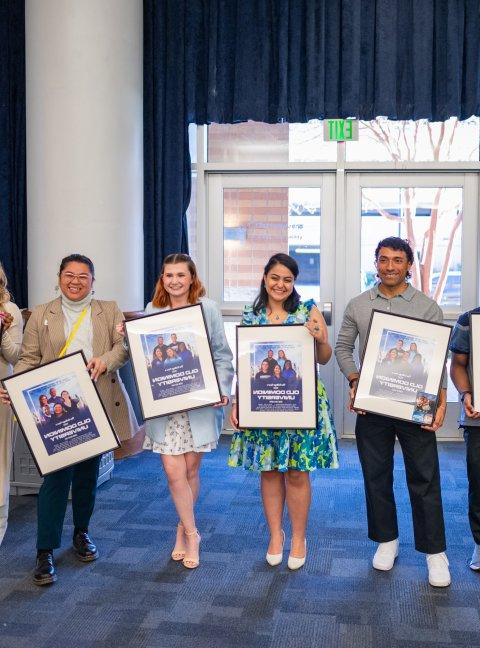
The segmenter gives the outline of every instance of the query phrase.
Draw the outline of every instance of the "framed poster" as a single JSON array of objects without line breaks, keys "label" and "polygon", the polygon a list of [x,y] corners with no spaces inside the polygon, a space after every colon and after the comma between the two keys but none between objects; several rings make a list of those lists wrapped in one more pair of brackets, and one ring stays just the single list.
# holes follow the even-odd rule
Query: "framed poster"
[{"label": "framed poster", "polygon": [[472,388],[472,405],[477,412],[480,407],[480,334],[480,313],[470,313],[470,365]]},{"label": "framed poster", "polygon": [[317,403],[315,340],[303,324],[285,326],[273,325],[237,327],[237,370],[238,392],[237,400],[239,428],[303,429],[312,429],[317,427],[318,418]]},{"label": "framed poster", "polygon": [[37,367],[6,378],[1,382],[9,395],[15,415],[24,435],[40,474],[43,476],[118,448],[120,444],[100,397],[86,367],[86,360],[82,350]]},{"label": "framed poster", "polygon": [[174,413],[212,405],[221,401],[221,393],[205,321],[202,304],[168,310],[124,322],[137,390],[144,419],[150,419]]},{"label": "framed poster", "polygon": [[356,409],[414,422],[423,425],[431,425],[434,420],[438,397],[441,388],[451,331],[451,327],[447,325],[373,310],[371,317],[361,365],[360,375],[353,406]]}]

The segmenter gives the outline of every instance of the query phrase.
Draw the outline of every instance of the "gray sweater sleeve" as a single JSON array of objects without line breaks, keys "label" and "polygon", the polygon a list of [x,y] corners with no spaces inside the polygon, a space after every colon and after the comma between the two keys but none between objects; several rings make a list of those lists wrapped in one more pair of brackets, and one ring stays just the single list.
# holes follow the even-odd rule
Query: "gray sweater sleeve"
[{"label": "gray sweater sleeve", "polygon": [[358,373],[358,369],[354,360],[353,354],[356,340],[358,336],[359,332],[355,318],[354,318],[352,302],[350,301],[347,306],[345,311],[343,320],[335,346],[335,354],[337,362],[341,371],[346,377],[353,373]]}]

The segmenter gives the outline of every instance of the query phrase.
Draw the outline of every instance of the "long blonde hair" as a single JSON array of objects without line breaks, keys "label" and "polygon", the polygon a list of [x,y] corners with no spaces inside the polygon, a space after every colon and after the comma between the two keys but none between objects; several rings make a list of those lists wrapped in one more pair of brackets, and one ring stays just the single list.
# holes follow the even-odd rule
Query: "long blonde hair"
[{"label": "long blonde hair", "polygon": [[7,288],[7,283],[8,283],[6,275],[3,267],[0,261],[0,306],[3,306],[6,302],[10,301],[10,294]]}]

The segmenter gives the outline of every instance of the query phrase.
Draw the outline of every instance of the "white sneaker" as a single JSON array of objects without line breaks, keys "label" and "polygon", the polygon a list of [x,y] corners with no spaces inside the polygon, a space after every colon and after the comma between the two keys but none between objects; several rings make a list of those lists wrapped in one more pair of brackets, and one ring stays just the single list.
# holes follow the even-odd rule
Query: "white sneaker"
[{"label": "white sneaker", "polygon": [[445,553],[440,553],[427,555],[426,558],[428,569],[428,576],[429,584],[434,587],[445,587],[449,586],[451,582],[451,578],[449,570],[449,563]]},{"label": "white sneaker", "polygon": [[480,545],[476,544],[475,545],[475,546],[469,566],[474,571],[480,571]]},{"label": "white sneaker", "polygon": [[378,547],[372,561],[372,564],[375,569],[383,571],[388,571],[392,569],[399,550],[399,543],[398,538],[388,542],[383,542],[378,544]]}]

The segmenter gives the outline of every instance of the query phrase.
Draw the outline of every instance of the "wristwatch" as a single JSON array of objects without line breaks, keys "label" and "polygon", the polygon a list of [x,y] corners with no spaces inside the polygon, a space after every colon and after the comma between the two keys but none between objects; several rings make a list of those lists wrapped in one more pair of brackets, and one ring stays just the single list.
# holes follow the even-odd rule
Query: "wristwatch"
[{"label": "wristwatch", "polygon": [[353,388],[354,384],[354,383],[358,383],[359,377],[355,377],[351,379],[348,382],[350,388]]}]

